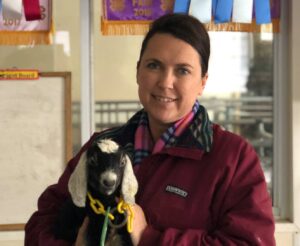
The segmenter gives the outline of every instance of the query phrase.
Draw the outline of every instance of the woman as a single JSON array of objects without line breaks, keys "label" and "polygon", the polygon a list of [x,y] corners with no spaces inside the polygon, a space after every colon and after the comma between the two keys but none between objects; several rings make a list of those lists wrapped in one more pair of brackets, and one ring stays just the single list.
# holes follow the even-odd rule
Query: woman
[{"label": "woman", "polygon": [[[27,223],[25,243],[29,245],[70,245],[65,242],[55,240],[50,230],[58,209],[68,195],[67,182],[82,153],[95,140],[101,138],[111,138],[132,151],[135,171],[139,185],[139,189],[136,199],[138,205],[134,206],[135,216],[132,235],[133,245],[263,245],[270,246],[275,245],[274,236],[274,220],[272,214],[272,206],[259,160],[253,148],[242,138],[224,130],[219,126],[210,122],[206,110],[196,99],[202,94],[208,77],[207,73],[210,50],[209,37],[203,25],[196,19],[187,15],[174,14],[161,17],[153,23],[143,42],[139,60],[137,64],[137,80],[139,97],[144,109],[136,113],[124,126],[93,135],[91,139],[71,161],[57,184],[49,187],[39,198],[39,209]],[[80,245],[88,221],[86,219],[77,237],[77,245]]]}]

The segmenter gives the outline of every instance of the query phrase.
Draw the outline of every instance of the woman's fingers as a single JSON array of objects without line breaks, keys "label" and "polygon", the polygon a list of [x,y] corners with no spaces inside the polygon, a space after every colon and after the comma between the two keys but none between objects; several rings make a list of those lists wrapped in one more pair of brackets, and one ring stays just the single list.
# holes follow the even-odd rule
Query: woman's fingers
[{"label": "woman's fingers", "polygon": [[134,246],[138,245],[141,238],[142,234],[147,226],[146,218],[142,209],[139,205],[136,204],[132,207],[134,215],[133,222],[131,237]]},{"label": "woman's fingers", "polygon": [[85,236],[86,232],[89,222],[89,218],[87,217],[86,216],[80,228],[79,229],[77,237],[75,244],[75,246],[82,246],[86,245],[85,240]]}]

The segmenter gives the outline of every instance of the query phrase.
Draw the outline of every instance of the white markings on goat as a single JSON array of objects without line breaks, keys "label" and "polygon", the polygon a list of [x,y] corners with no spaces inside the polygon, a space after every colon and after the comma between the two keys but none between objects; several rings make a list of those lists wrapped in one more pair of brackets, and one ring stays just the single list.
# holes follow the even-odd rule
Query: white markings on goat
[{"label": "white markings on goat", "polygon": [[115,142],[109,139],[103,139],[105,140],[101,140],[98,144],[99,149],[100,148],[102,152],[110,153],[114,153],[118,151],[119,147],[119,145]]},{"label": "white markings on goat", "polygon": [[112,171],[105,171],[101,176],[102,179],[105,180],[109,180],[113,181],[117,180],[117,174]]}]

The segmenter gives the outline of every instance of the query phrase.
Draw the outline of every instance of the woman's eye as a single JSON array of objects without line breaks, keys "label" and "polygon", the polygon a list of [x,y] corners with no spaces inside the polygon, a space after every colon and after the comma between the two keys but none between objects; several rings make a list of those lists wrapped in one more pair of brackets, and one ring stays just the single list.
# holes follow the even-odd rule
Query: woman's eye
[{"label": "woman's eye", "polygon": [[147,68],[154,69],[158,69],[159,67],[159,65],[158,64],[154,62],[151,62],[147,64]]},{"label": "woman's eye", "polygon": [[182,75],[186,75],[190,73],[190,71],[188,69],[184,68],[179,68],[178,71],[179,74]]}]

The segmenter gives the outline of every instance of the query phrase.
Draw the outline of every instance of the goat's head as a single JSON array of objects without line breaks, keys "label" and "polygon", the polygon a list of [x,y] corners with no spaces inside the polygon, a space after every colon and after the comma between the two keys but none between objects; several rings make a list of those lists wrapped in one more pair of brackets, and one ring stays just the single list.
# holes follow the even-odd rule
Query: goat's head
[{"label": "goat's head", "polygon": [[91,189],[100,193],[104,195],[110,195],[115,192],[121,183],[122,178],[125,166],[128,161],[124,152],[116,143],[110,140],[105,140],[95,143],[88,149],[87,154],[87,169],[88,185]]},{"label": "goat's head", "polygon": [[111,140],[107,139],[93,143],[85,153],[83,153],[75,169],[70,178],[68,186],[73,202],[80,207],[84,207],[87,191],[87,187],[97,191],[102,194],[106,195],[110,195],[115,192],[117,188],[121,185],[121,194],[125,201],[130,204],[134,203],[134,197],[138,189],[137,181],[133,172],[131,162],[127,154],[120,148],[118,144]]}]

